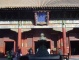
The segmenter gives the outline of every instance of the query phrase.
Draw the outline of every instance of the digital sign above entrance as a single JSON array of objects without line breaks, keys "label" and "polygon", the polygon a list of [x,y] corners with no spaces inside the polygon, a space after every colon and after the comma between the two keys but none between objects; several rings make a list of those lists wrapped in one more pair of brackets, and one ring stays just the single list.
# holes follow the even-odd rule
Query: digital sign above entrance
[{"label": "digital sign above entrance", "polygon": [[44,33],[41,33],[39,41],[46,41],[46,37],[44,37]]}]

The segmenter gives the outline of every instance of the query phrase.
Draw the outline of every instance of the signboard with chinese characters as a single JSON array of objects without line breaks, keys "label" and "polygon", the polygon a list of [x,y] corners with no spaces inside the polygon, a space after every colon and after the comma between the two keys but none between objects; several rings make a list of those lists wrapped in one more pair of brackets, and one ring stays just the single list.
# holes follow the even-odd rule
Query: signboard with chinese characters
[{"label": "signboard with chinese characters", "polygon": [[48,11],[36,11],[35,14],[35,21],[36,25],[41,24],[47,24],[49,19],[48,18]]},{"label": "signboard with chinese characters", "polygon": [[46,20],[47,12],[37,12],[37,22],[46,22]]}]

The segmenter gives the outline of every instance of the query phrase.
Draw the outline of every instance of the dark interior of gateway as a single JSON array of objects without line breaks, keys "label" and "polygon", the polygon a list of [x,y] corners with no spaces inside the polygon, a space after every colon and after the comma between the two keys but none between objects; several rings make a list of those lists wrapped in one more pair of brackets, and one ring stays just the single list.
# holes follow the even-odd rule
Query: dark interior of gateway
[{"label": "dark interior of gateway", "polygon": [[14,48],[14,42],[5,42],[5,52],[10,51]]},{"label": "dark interior of gateway", "polygon": [[71,47],[71,55],[79,55],[79,41],[70,41]]},{"label": "dark interior of gateway", "polygon": [[[37,52],[38,48],[41,48],[39,47],[43,44],[36,42],[35,43],[35,54]],[[50,48],[50,41],[46,41],[44,44],[44,45],[47,49]]]}]

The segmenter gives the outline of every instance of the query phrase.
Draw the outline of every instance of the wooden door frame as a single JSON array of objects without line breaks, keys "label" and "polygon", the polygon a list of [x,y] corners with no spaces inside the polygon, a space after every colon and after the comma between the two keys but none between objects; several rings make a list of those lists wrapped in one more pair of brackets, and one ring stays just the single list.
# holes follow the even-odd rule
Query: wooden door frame
[{"label": "wooden door frame", "polygon": [[71,41],[69,39],[69,54],[71,57],[71,42],[70,44]]}]

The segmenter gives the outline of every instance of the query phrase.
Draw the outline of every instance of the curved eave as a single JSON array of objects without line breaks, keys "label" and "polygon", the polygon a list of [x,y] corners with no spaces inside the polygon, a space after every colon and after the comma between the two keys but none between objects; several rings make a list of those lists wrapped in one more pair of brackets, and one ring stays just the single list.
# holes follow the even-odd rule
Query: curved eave
[{"label": "curved eave", "polygon": [[0,8],[36,8],[49,7],[79,7],[79,0],[72,0],[74,1],[70,0],[0,0]]},{"label": "curved eave", "polygon": [[37,8],[50,7],[79,7],[79,0],[0,0],[0,8]]},{"label": "curved eave", "polygon": [[0,7],[0,9],[9,8],[59,8],[57,7],[62,8],[71,8],[75,7],[79,8],[79,6],[39,6],[41,7],[35,6],[8,6],[4,7]]}]

